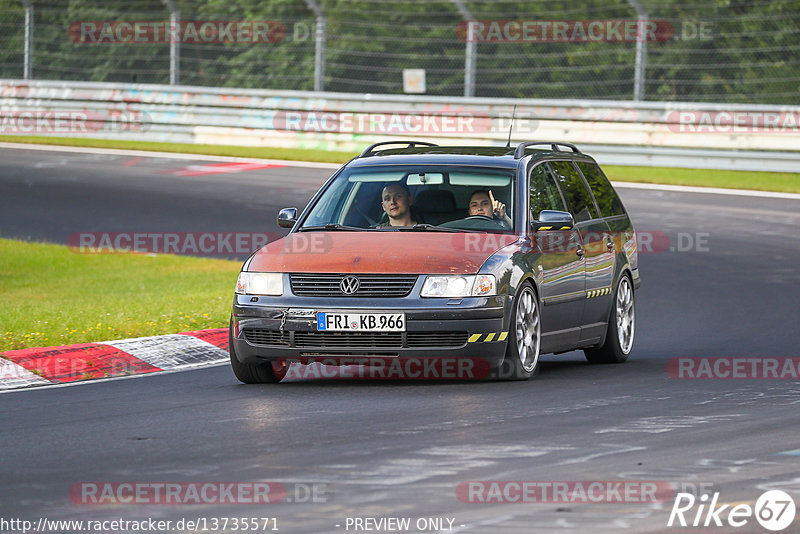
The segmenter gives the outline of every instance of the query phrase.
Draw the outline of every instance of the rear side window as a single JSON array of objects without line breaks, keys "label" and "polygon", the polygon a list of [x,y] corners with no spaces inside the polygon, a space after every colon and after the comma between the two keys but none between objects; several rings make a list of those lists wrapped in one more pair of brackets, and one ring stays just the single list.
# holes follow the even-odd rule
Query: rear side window
[{"label": "rear side window", "polygon": [[597,218],[597,213],[590,192],[577,170],[571,162],[550,162],[549,164],[553,170],[555,178],[563,194],[570,211],[573,215],[576,222],[582,222]]},{"label": "rear side window", "polygon": [[619,215],[624,215],[625,211],[621,201],[607,178],[598,165],[592,163],[582,162],[577,162],[577,165],[592,189],[598,207],[603,217],[607,217]]},{"label": "rear side window", "polygon": [[538,219],[539,213],[543,210],[552,210],[565,211],[565,207],[563,201],[550,170],[546,165],[542,164],[534,168],[530,177],[530,205],[531,215],[534,220]]}]

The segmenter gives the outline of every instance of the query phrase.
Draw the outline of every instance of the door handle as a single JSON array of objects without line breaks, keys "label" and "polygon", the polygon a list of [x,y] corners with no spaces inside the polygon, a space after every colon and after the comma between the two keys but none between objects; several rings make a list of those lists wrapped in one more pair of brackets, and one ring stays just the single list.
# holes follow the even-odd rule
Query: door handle
[{"label": "door handle", "polygon": [[585,252],[585,251],[582,247],[578,247],[576,250],[576,255],[582,258],[584,256]]},{"label": "door handle", "polygon": [[610,250],[614,250],[614,243],[613,241],[609,239],[606,244],[608,249]]}]

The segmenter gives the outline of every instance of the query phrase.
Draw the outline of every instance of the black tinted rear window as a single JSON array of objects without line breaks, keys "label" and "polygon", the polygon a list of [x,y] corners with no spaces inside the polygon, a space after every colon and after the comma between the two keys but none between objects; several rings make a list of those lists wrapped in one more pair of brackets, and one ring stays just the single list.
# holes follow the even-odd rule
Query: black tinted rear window
[{"label": "black tinted rear window", "polygon": [[596,210],[589,191],[577,170],[571,162],[548,162],[554,172],[554,175],[566,201],[570,211],[573,215],[576,223],[597,218]]},{"label": "black tinted rear window", "polygon": [[553,178],[552,173],[546,165],[539,165],[531,171],[530,182],[530,208],[532,217],[535,221],[542,210],[555,210],[564,211],[565,209],[561,196]]},{"label": "black tinted rear window", "polygon": [[577,162],[577,164],[592,189],[597,205],[603,217],[619,215],[624,215],[625,211],[622,203],[609,181],[597,164],[584,162]]}]

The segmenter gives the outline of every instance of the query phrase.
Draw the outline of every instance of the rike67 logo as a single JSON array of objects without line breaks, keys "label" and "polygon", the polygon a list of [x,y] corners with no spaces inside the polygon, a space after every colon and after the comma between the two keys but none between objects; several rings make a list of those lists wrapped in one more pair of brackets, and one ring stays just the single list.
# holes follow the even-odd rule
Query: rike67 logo
[{"label": "rike67 logo", "polygon": [[703,494],[699,498],[689,493],[677,493],[667,524],[668,527],[718,527],[727,526],[737,528],[749,525],[754,518],[763,528],[775,532],[786,530],[791,525],[795,518],[796,508],[794,501],[788,493],[780,490],[769,490],[761,495],[756,501],[754,507],[746,503],[726,504],[719,502],[720,493],[715,491],[709,500],[709,494]]}]

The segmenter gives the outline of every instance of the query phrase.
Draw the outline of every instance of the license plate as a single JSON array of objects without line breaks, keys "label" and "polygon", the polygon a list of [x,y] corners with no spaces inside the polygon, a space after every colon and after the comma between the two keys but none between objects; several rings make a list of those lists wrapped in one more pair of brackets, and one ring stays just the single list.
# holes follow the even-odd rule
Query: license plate
[{"label": "license plate", "polygon": [[318,331],[359,331],[390,332],[395,331],[400,332],[405,331],[405,313],[339,313],[317,312],[317,327]]}]

